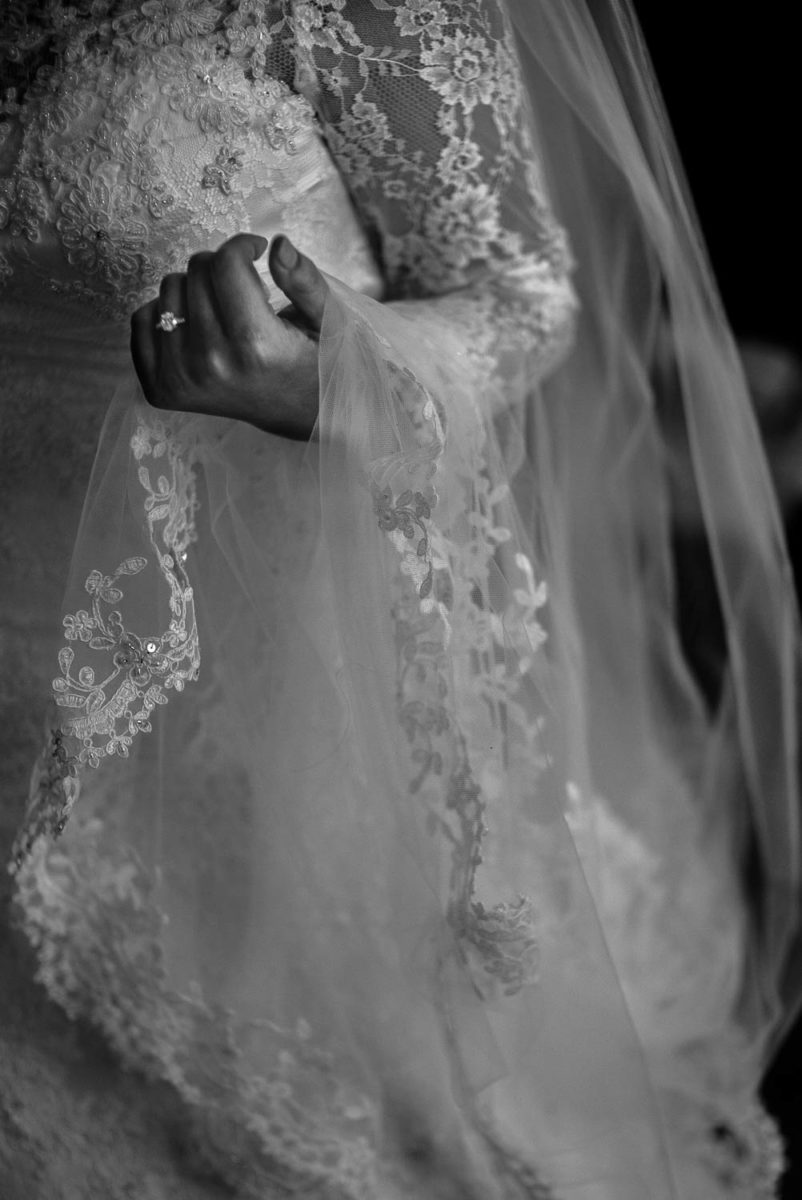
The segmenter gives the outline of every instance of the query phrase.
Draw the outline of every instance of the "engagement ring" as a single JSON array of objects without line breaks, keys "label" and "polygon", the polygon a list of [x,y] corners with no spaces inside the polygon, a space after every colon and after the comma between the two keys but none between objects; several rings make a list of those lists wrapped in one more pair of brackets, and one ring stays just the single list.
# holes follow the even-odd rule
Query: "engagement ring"
[{"label": "engagement ring", "polygon": [[155,327],[166,333],[172,332],[176,329],[178,325],[185,323],[185,318],[177,316],[170,311],[165,311],[160,316]]}]

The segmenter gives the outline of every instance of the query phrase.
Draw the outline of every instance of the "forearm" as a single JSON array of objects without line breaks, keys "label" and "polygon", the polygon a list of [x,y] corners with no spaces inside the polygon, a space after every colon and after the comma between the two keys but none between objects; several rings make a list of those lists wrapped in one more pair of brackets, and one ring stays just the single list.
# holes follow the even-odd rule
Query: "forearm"
[{"label": "forearm", "polygon": [[570,343],[576,304],[570,281],[571,258],[563,232],[550,209],[525,108],[514,39],[499,0],[447,0],[418,15],[401,1],[378,7],[367,1],[348,5],[347,13],[317,12],[320,24],[299,35],[311,91],[329,147],[343,174],[357,208],[380,253],[387,284],[387,300],[397,311],[430,315],[454,333],[495,408],[513,403],[554,366]]}]

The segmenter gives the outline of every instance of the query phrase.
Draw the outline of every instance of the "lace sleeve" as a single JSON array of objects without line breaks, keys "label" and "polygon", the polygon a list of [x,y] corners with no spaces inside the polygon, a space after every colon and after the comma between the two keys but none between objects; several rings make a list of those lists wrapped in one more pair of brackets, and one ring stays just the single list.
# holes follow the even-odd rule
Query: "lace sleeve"
[{"label": "lace sleeve", "polygon": [[565,236],[550,210],[533,148],[513,35],[499,0],[395,0],[358,0],[345,6],[338,0],[314,0],[294,5],[301,83],[315,104],[331,150],[382,261],[391,305],[429,305],[463,335],[474,365],[503,405],[510,397],[509,367],[527,350],[525,375],[529,384],[556,364],[571,342],[576,300],[569,280],[570,256]]}]

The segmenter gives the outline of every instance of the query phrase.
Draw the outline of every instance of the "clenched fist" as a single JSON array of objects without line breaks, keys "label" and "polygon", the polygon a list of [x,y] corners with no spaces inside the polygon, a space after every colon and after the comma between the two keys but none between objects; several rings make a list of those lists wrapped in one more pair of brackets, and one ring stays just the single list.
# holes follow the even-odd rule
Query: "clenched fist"
[{"label": "clenched fist", "polygon": [[[329,287],[312,260],[298,252],[285,236],[276,237],[271,246],[269,265],[272,276],[292,305],[277,315],[273,311],[253,262],[268,248],[264,237],[240,232],[214,252],[201,252],[191,256],[185,274],[168,274],[162,281],[159,298],[137,309],[131,320],[131,351],[135,368],[147,401],[158,408],[238,418],[274,434],[302,440],[310,437],[318,414],[319,399],[317,342]],[[184,319],[169,333],[158,327],[160,315],[167,312]]]}]

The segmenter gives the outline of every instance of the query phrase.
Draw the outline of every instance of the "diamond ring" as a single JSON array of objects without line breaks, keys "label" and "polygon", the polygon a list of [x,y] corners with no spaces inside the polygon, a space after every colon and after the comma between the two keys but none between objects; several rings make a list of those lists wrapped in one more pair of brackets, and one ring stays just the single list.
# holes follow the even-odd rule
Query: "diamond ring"
[{"label": "diamond ring", "polygon": [[159,319],[156,323],[156,328],[166,333],[172,332],[181,324],[185,323],[185,318],[177,316],[169,310],[161,313]]}]

